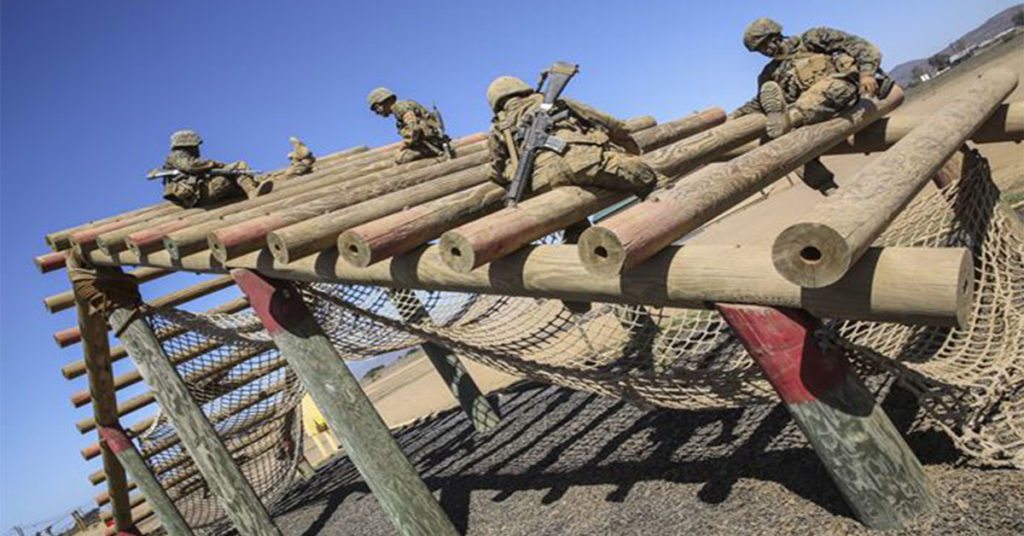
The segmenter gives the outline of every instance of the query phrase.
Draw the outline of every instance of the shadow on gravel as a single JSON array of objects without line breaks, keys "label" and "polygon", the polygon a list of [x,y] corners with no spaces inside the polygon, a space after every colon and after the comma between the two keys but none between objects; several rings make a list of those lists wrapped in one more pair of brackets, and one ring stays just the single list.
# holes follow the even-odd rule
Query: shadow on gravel
[{"label": "shadow on gravel", "polygon": [[[604,501],[624,503],[637,484],[651,481],[697,484],[696,500],[709,504],[726,502],[740,478],[773,482],[836,516],[853,517],[824,469],[781,405],[721,410],[641,410],[622,401],[556,387],[522,383],[502,393],[499,400],[504,418],[500,426],[487,435],[476,435],[462,413],[455,409],[395,431],[397,440],[432,490],[440,491],[440,502],[462,534],[470,530],[471,495],[483,491],[495,503],[505,503],[525,492],[543,492],[541,504],[555,503],[576,486],[610,486]],[[320,468],[313,480],[297,483],[275,507],[275,516],[314,507],[320,511],[299,533],[309,535],[321,533],[341,506],[350,500],[369,504],[384,516],[348,459],[341,457]],[[882,405],[925,465],[956,461],[957,452],[943,434],[914,430],[918,412],[914,397],[899,389],[890,389]]]}]

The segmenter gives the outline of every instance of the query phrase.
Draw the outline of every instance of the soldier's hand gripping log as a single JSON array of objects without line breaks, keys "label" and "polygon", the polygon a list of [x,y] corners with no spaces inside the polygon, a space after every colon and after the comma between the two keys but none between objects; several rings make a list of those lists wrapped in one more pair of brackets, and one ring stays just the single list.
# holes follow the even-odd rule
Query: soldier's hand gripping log
[{"label": "soldier's hand gripping log", "polygon": [[506,207],[514,207],[525,196],[529,187],[535,160],[539,150],[546,149],[562,154],[567,147],[566,142],[550,134],[555,124],[568,116],[568,109],[556,110],[554,104],[570,80],[578,71],[578,65],[565,62],[557,62],[542,73],[536,90],[541,91],[543,87],[544,99],[539,108],[531,115],[524,118],[525,122],[515,134],[519,157],[514,176],[508,188],[506,198]]}]

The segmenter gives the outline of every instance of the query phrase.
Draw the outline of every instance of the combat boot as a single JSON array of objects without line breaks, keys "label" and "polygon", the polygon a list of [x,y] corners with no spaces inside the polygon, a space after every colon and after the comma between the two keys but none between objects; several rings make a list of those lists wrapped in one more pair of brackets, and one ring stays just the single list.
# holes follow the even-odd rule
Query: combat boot
[{"label": "combat boot", "polygon": [[272,191],[274,184],[272,180],[257,181],[253,178],[244,174],[243,176],[238,177],[237,182],[240,188],[245,192],[246,196],[250,199],[264,195]]},{"label": "combat boot", "polygon": [[766,116],[766,132],[768,137],[773,139],[783,135],[793,128],[787,108],[784,93],[780,85],[773,81],[767,81],[760,88],[758,96],[761,107]]},{"label": "combat boot", "polygon": [[834,180],[834,173],[825,166],[818,157],[805,164],[802,168],[797,171],[799,178],[808,186],[818,191],[825,196],[829,196],[837,190],[838,186]]}]

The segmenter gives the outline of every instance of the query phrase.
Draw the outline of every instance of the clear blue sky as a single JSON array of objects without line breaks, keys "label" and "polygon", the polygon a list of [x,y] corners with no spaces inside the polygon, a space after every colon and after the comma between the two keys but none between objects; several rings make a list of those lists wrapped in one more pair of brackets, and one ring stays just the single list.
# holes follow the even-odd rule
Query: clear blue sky
[{"label": "clear blue sky", "polygon": [[[751,96],[762,59],[743,50],[739,36],[749,21],[762,14],[778,18],[793,33],[819,24],[839,27],[871,39],[884,51],[884,66],[929,55],[1013,2],[998,0],[953,1],[761,2],[533,2],[407,2],[207,2],[3,0],[0,51],[2,55],[0,187],[2,361],[0,371],[0,530],[48,517],[86,501],[97,491],[85,479],[100,464],[83,462],[77,451],[95,438],[80,436],[72,425],[92,410],[73,410],[67,397],[86,382],[63,380],[57,369],[80,355],[79,347],[58,351],[49,335],[74,323],[73,311],[49,316],[39,300],[67,288],[63,272],[40,276],[30,258],[44,252],[44,233],[155,202],[159,185],[143,180],[144,172],[162,162],[170,131],[194,127],[205,137],[204,153],[221,160],[244,158],[263,170],[284,165],[288,135],[298,135],[320,154],[361,144],[378,145],[395,140],[393,125],[366,110],[365,96],[372,87],[385,84],[404,96],[439,105],[453,134],[461,135],[486,129],[489,117],[483,91],[494,76],[511,73],[532,81],[539,70],[558,58],[578,62],[582,70],[567,93],[622,117],[651,114],[664,121],[716,104],[730,109]],[[147,296],[158,296],[190,275],[146,287]]]}]

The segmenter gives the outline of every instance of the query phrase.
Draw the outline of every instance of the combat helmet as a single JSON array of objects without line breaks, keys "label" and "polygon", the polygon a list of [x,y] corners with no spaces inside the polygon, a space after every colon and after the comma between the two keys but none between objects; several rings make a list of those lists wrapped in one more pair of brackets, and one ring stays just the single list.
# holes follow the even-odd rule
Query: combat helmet
[{"label": "combat helmet", "polygon": [[765,40],[775,35],[781,35],[782,31],[782,27],[779,23],[769,18],[764,17],[756,19],[746,29],[743,36],[743,41],[745,46],[749,51],[753,52],[757,50]]},{"label": "combat helmet", "polygon": [[533,92],[533,88],[521,79],[510,76],[500,76],[492,81],[488,87],[486,94],[488,102],[493,111],[497,111],[507,98],[517,95],[529,93]]},{"label": "combat helmet", "polygon": [[172,149],[182,147],[197,147],[203,143],[202,139],[196,131],[185,129],[187,130],[180,130],[173,133],[170,138],[170,144]]},{"label": "combat helmet", "polygon": [[370,108],[372,109],[376,106],[388,100],[396,97],[394,92],[385,87],[379,87],[372,90],[368,95],[367,100]]}]

